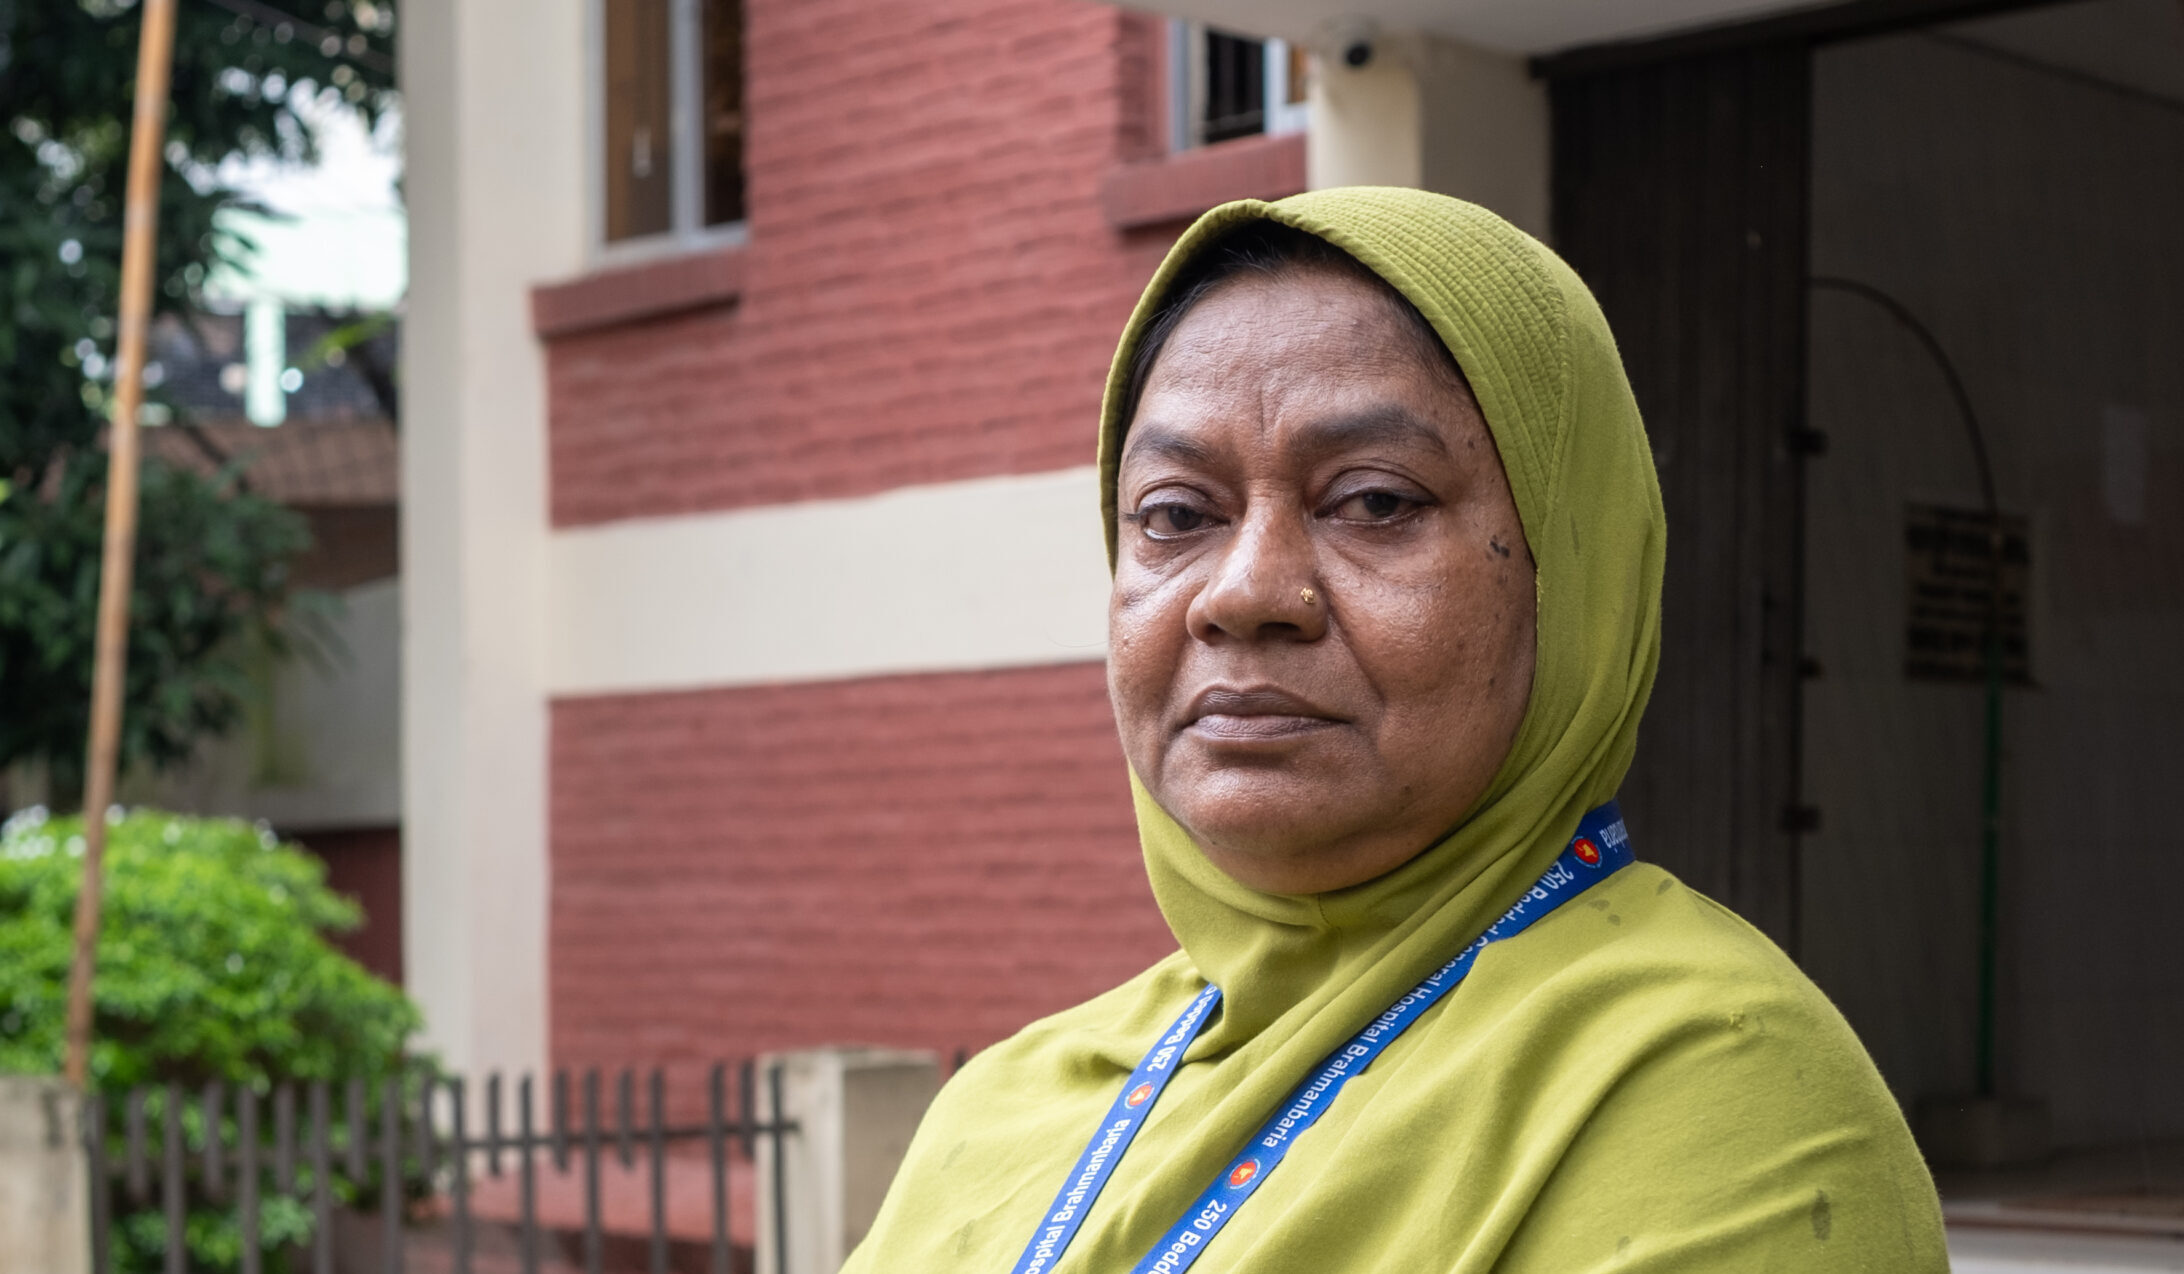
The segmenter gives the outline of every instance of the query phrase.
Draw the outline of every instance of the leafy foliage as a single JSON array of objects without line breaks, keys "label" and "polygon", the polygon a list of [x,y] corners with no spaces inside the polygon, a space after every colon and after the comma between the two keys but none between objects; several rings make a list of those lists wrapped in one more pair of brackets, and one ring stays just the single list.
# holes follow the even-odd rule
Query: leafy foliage
[{"label": "leafy foliage", "polygon": [[[96,1037],[90,1069],[103,1091],[163,1082],[248,1081],[272,1075],[301,1080],[390,1074],[420,1017],[405,996],[334,949],[326,936],[355,928],[362,918],[355,904],[328,889],[318,860],[248,824],[228,819],[194,819],[140,811],[111,823],[96,988]],[[19,816],[0,838],[0,1070],[45,1074],[59,1068],[74,903],[81,877],[81,819]]]},{"label": "leafy foliage", "polygon": [[[404,1052],[422,1017],[405,995],[337,952],[326,939],[359,924],[359,910],[327,887],[320,862],[258,828],[235,820],[185,818],[140,810],[111,823],[95,1005],[94,1085],[117,1110],[129,1088],[172,1083],[191,1096],[210,1080],[267,1093],[272,1080],[402,1080],[413,1096],[430,1069]],[[74,904],[81,879],[81,818],[50,819],[35,811],[10,819],[0,833],[0,1071],[52,1073],[61,1059]],[[193,1270],[236,1269],[243,1241],[231,1204],[217,1207],[193,1181],[187,1229]],[[264,1187],[263,1238],[273,1269],[312,1232],[307,1200],[315,1185],[307,1164],[294,1194]],[[118,1269],[157,1270],[166,1230],[159,1208],[136,1205],[117,1192],[113,1200]],[[381,1185],[336,1172],[328,1187],[343,1204],[371,1206]],[[208,1128],[195,1102],[183,1109],[187,1139],[200,1148]],[[164,1118],[164,1094],[154,1092],[146,1108],[153,1128]],[[415,1198],[425,1186],[413,1171],[396,1187]],[[232,1146],[236,1135],[232,1100],[219,1134]],[[337,1121],[333,1137],[338,1155],[353,1131]]]},{"label": "leafy foliage", "polygon": [[[287,563],[310,542],[300,517],[262,498],[229,490],[184,471],[149,464],[142,476],[140,514],[145,536],[160,540],[140,547],[133,584],[122,747],[126,760],[163,766],[187,759],[197,738],[223,733],[238,720],[249,685],[248,639],[279,649],[286,641],[274,622],[288,596]],[[106,470],[104,453],[81,453],[52,479],[50,499],[18,495],[0,506],[0,691],[9,707],[0,717],[0,764],[27,758],[45,759],[57,791],[73,797],[81,790],[102,545],[99,494]]]},{"label": "leafy foliage", "polygon": [[[88,703],[105,466],[102,445],[119,278],[123,189],[139,18],[135,0],[0,0],[0,227],[0,444],[0,742],[0,766],[43,759],[62,797],[79,792]],[[223,159],[273,153],[307,161],[314,143],[296,108],[307,99],[341,98],[370,120],[393,105],[391,0],[304,0],[291,22],[265,2],[224,6],[216,1],[180,4],[160,208],[156,302],[164,310],[191,305],[216,261],[247,261],[248,245],[217,229],[214,213],[239,200],[217,175]],[[123,763],[164,765],[187,756],[196,737],[225,730],[238,719],[250,637],[277,646],[290,562],[309,542],[299,517],[241,491],[232,472],[209,478],[146,461],[138,543]]]}]

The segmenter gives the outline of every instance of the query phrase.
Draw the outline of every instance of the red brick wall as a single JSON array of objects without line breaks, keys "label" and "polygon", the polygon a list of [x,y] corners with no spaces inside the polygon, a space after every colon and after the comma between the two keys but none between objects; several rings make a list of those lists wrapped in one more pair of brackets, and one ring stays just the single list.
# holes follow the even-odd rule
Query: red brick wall
[{"label": "red brick wall", "polygon": [[401,871],[401,828],[391,827],[285,832],[326,863],[328,886],[358,903],[364,915],[362,928],[336,938],[336,945],[365,968],[398,985],[403,982]]},{"label": "red brick wall", "polygon": [[726,308],[563,335],[548,342],[553,522],[566,525],[874,492],[910,484],[1089,463],[1098,396],[1115,335],[1176,227],[1119,233],[1101,212],[1101,181],[1118,165],[1159,150],[1159,20],[1076,0],[749,0],[748,9],[749,229],[739,301]]},{"label": "red brick wall", "polygon": [[1174,948],[1143,877],[1123,765],[1098,664],[562,700],[553,704],[551,760],[551,1048],[556,1065],[694,1061],[780,1047],[857,1042],[973,1049],[1123,980]]}]

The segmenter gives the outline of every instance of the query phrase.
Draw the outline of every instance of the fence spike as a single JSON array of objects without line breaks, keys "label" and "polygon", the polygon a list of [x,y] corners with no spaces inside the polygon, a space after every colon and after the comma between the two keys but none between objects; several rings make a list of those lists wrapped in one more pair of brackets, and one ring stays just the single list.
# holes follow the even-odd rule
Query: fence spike
[{"label": "fence spike", "polygon": [[622,1167],[626,1169],[634,1165],[632,1133],[634,1096],[634,1081],[632,1071],[626,1067],[620,1073],[616,1083],[617,1122],[616,1127],[617,1156]]},{"label": "fence spike", "polygon": [[708,1072],[708,1148],[710,1157],[712,1198],[711,1274],[731,1274],[731,1252],[727,1212],[728,1180],[726,1109],[726,1063],[717,1061]]},{"label": "fence spike", "polygon": [[602,1274],[602,1259],[600,1177],[600,1071],[595,1067],[585,1071],[583,1087],[585,1185],[585,1221],[583,1241],[586,1274]]},{"label": "fence spike", "polygon": [[162,1189],[165,1218],[165,1274],[188,1274],[185,1183],[185,1152],[182,1119],[182,1097],[179,1085],[171,1083],[165,1087],[162,1114]]},{"label": "fence spike", "polygon": [[665,1080],[661,1069],[655,1065],[650,1074],[648,1085],[651,1216],[650,1255],[650,1274],[668,1274],[667,1257],[667,1229],[665,1187],[666,1164],[665,1159]]},{"label": "fence spike", "polygon": [[518,1102],[518,1127],[520,1139],[520,1252],[522,1274],[538,1274],[537,1227],[535,1207],[536,1180],[535,1173],[535,1158],[536,1144],[533,1137],[533,1075],[526,1074],[520,1080]]},{"label": "fence spike", "polygon": [[419,1174],[429,1181],[436,1171],[437,1146],[432,1117],[436,1086],[434,1074],[429,1070],[421,1070],[420,1075],[419,1096],[412,1128],[412,1142],[419,1164]]},{"label": "fence spike", "polygon": [[331,1121],[329,1088],[326,1079],[314,1079],[308,1086],[308,1139],[312,1178],[313,1216],[313,1274],[333,1274],[331,1160],[329,1141],[329,1126]]},{"label": "fence spike", "polygon": [[367,1175],[368,1167],[366,1103],[366,1082],[360,1077],[352,1077],[345,1085],[344,1097],[345,1151],[347,1174],[353,1183],[361,1183]]},{"label": "fence spike", "polygon": [[486,1133],[486,1161],[489,1174],[496,1179],[502,1175],[501,1159],[502,1151],[501,1111],[502,1103],[502,1075],[497,1070],[488,1074],[484,1091],[484,1110]]},{"label": "fence spike", "polygon": [[145,1112],[146,1091],[140,1088],[131,1090],[127,1096],[124,1108],[125,1131],[126,1185],[132,1203],[142,1205],[149,1195],[149,1177],[147,1161],[147,1136]]},{"label": "fence spike", "polygon": [[570,1076],[565,1068],[554,1073],[552,1087],[553,1108],[551,1114],[554,1164],[557,1172],[564,1173],[568,1170],[570,1109]]},{"label": "fence spike", "polygon": [[294,1127],[294,1091],[291,1083],[283,1082],[275,1087],[273,1094],[275,1175],[276,1188],[283,1194],[293,1193],[295,1184]]},{"label": "fence spike", "polygon": [[755,1161],[756,1126],[755,1059],[745,1058],[739,1066],[740,1134],[744,1156]]},{"label": "fence spike", "polygon": [[398,1076],[387,1078],[382,1087],[380,1110],[380,1183],[382,1234],[382,1267],[385,1274],[401,1274],[403,1263],[401,1215],[403,1184],[400,1136],[402,1124],[402,1079]]},{"label": "fence spike", "polygon": [[767,1077],[769,1095],[772,1153],[774,1250],[776,1274],[787,1274],[789,1266],[786,1250],[787,1219],[786,1204],[786,1179],[784,1135],[788,1123],[783,1098],[783,1067],[778,1059],[769,1063]]},{"label": "fence spike", "polygon": [[200,1095],[200,1109],[204,1132],[202,1172],[207,1196],[216,1202],[224,1200],[226,1194],[222,1148],[223,1137],[224,1087],[217,1079],[205,1084]]},{"label": "fence spike", "polygon": [[258,1095],[253,1084],[243,1083],[237,1093],[239,1221],[241,1274],[262,1274],[262,1237],[260,1232]]},{"label": "fence spike", "polygon": [[447,1089],[450,1105],[450,1116],[454,1242],[454,1274],[472,1274],[472,1240],[469,1193],[469,1152],[472,1148],[468,1142],[465,1118],[465,1082],[457,1075],[448,1080]]},{"label": "fence spike", "polygon": [[108,1274],[111,1264],[108,1232],[110,1225],[110,1169],[107,1160],[107,1108],[104,1098],[93,1091],[82,1109],[82,1124],[80,1130],[84,1138],[91,1188],[89,1201],[92,1227],[91,1274]]}]

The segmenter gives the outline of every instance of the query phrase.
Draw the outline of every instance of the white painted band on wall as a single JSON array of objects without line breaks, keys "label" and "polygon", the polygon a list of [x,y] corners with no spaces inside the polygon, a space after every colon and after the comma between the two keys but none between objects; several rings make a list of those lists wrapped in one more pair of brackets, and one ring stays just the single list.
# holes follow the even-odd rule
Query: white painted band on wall
[{"label": "white painted band on wall", "polygon": [[548,690],[554,695],[624,692],[1092,661],[1105,658],[1107,579],[1097,522],[1097,471],[1088,467],[898,489],[880,495],[570,529],[553,534],[548,553]]}]

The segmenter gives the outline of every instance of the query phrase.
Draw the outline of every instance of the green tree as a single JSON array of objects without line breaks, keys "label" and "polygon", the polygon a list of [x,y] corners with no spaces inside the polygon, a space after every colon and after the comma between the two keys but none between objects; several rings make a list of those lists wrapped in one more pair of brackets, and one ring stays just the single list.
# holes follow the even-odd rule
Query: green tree
[{"label": "green tree", "polygon": [[[88,711],[106,460],[101,440],[108,397],[120,257],[123,183],[139,18],[136,0],[0,0],[0,238],[0,481],[0,766],[44,761],[58,802],[72,805],[80,794]],[[221,162],[238,154],[313,158],[313,137],[296,108],[307,99],[343,99],[370,121],[393,106],[391,0],[190,0],[180,5],[160,212],[156,301],[164,311],[192,306],[212,266],[224,260],[246,263],[249,246],[216,226],[214,213],[241,200],[217,175]],[[240,719],[253,641],[280,649],[291,560],[309,544],[301,518],[247,491],[232,470],[208,477],[146,460],[124,710],[123,765],[171,765]]]}]

